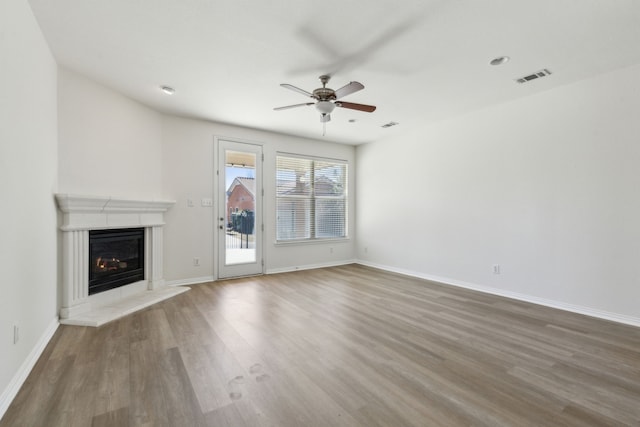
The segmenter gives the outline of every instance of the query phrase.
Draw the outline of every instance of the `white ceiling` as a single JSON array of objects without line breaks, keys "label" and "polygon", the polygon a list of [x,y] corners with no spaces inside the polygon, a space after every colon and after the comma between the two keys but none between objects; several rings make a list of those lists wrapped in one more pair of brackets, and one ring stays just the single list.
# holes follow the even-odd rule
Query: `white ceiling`
[{"label": "white ceiling", "polygon": [[[377,105],[377,111],[369,113],[337,108],[327,126],[326,140],[355,144],[373,141],[403,130],[532,94],[618,68],[640,63],[640,0],[374,0],[253,0],[28,0],[60,65],[81,73],[144,104],[163,112],[289,134],[322,139],[322,125],[313,106],[275,112],[272,108],[309,101],[302,95],[278,86],[285,82],[309,91],[320,86],[318,75],[329,73],[334,77],[328,86],[336,89],[353,80],[363,83],[366,89],[345,97],[344,101]],[[521,85],[513,80],[547,67],[553,75]],[[512,60],[501,66],[489,66],[490,59],[507,54]],[[167,97],[158,87],[169,84],[177,93]],[[393,120],[400,125],[383,130],[382,125]]]}]

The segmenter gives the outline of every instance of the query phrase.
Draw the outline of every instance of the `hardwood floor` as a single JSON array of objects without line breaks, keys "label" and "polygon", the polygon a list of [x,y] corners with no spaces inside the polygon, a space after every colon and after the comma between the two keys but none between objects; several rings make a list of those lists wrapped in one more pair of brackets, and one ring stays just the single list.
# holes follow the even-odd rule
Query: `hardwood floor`
[{"label": "hardwood floor", "polygon": [[192,290],[99,328],[60,326],[1,422],[0,426],[516,426],[640,426],[640,329],[503,298],[437,284],[356,265],[323,269],[233,280],[193,286]]}]

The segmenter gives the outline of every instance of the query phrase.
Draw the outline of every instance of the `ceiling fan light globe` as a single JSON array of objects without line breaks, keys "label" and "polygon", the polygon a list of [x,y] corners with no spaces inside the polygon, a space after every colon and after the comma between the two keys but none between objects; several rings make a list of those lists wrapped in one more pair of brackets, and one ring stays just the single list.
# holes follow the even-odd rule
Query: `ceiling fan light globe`
[{"label": "ceiling fan light globe", "polygon": [[316,108],[320,113],[325,114],[330,114],[335,108],[335,104],[329,101],[320,101],[315,104]]}]

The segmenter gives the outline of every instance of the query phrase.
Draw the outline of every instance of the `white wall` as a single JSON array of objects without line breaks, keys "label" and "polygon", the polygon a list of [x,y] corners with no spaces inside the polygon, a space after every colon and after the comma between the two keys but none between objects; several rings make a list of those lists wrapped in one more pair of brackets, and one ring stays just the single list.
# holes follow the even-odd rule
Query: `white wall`
[{"label": "white wall", "polygon": [[[2,263],[2,276],[0,280],[0,418],[4,412],[41,349],[57,326],[57,312],[56,209],[53,196],[56,188],[57,160],[56,65],[26,0],[3,0],[0,4],[0,76],[4,84],[0,98],[0,259]],[[17,343],[13,342],[13,324],[19,324],[20,337]]]},{"label": "white wall", "polygon": [[[357,147],[357,215],[358,257],[367,263],[459,284],[640,324],[640,174],[637,169],[640,164],[640,66],[621,70],[403,134],[400,138]],[[501,264],[501,275],[492,274],[493,264]]]},{"label": "white wall", "polygon": [[59,188],[61,193],[147,199],[158,199],[162,197],[161,114],[134,101],[75,72],[61,68],[59,74]]},{"label": "white wall", "polygon": [[[353,239],[337,243],[275,246],[275,152],[282,151],[344,159],[351,161],[351,174],[355,168],[355,147],[321,141],[308,140],[200,120],[187,119],[161,114],[87,78],[70,70],[59,69],[59,192],[64,193],[111,196],[129,198],[176,200],[176,205],[165,215],[164,244],[164,276],[171,283],[187,283],[215,278],[215,240],[214,215],[217,207],[201,207],[201,198],[216,198],[214,191],[214,136],[263,144],[265,199],[265,268],[268,272],[342,263],[353,259]],[[352,225],[355,211],[353,201],[349,209]],[[200,257],[200,267],[193,266],[193,257]],[[194,200],[194,207],[187,207],[187,199]],[[353,179],[349,190],[354,193]]]},{"label": "white wall", "polygon": [[[278,151],[342,159],[350,161],[350,172],[353,179],[355,147],[322,141],[299,138],[204,121],[165,116],[163,124],[163,164],[164,192],[167,198],[178,201],[166,216],[165,237],[165,278],[171,282],[192,281],[201,278],[215,277],[214,258],[217,254],[215,248],[215,216],[218,205],[216,199],[213,208],[200,206],[201,198],[217,198],[214,189],[214,153],[217,149],[214,145],[214,136],[235,140],[262,144],[265,158],[263,172],[263,183],[265,188],[264,207],[265,239],[265,267],[267,272],[285,271],[314,266],[339,264],[353,259],[353,238],[343,242],[288,245],[275,245],[275,158]],[[350,225],[354,218],[354,203],[352,200],[349,210]],[[196,268],[193,264],[193,257],[200,257],[201,265]],[[354,194],[354,180],[350,179],[349,191]],[[187,199],[194,199],[194,207],[187,207]]]}]

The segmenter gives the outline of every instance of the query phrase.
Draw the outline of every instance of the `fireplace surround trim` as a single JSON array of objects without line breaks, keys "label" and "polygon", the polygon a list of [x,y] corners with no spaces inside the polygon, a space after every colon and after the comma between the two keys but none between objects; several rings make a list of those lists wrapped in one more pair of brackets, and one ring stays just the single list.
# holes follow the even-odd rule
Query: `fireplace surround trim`
[{"label": "fireplace surround trim", "polygon": [[[114,198],[109,196],[88,196],[64,194],[56,194],[55,197],[61,214],[62,254],[62,274],[61,289],[62,293],[60,315],[61,323],[73,323],[73,319],[99,309],[106,305],[113,305],[122,300],[130,299],[141,292],[163,290],[166,286],[163,276],[163,236],[164,214],[176,202],[164,200],[138,200]],[[128,228],[140,227],[145,229],[145,280],[94,295],[88,296],[88,252],[89,230]]]}]

